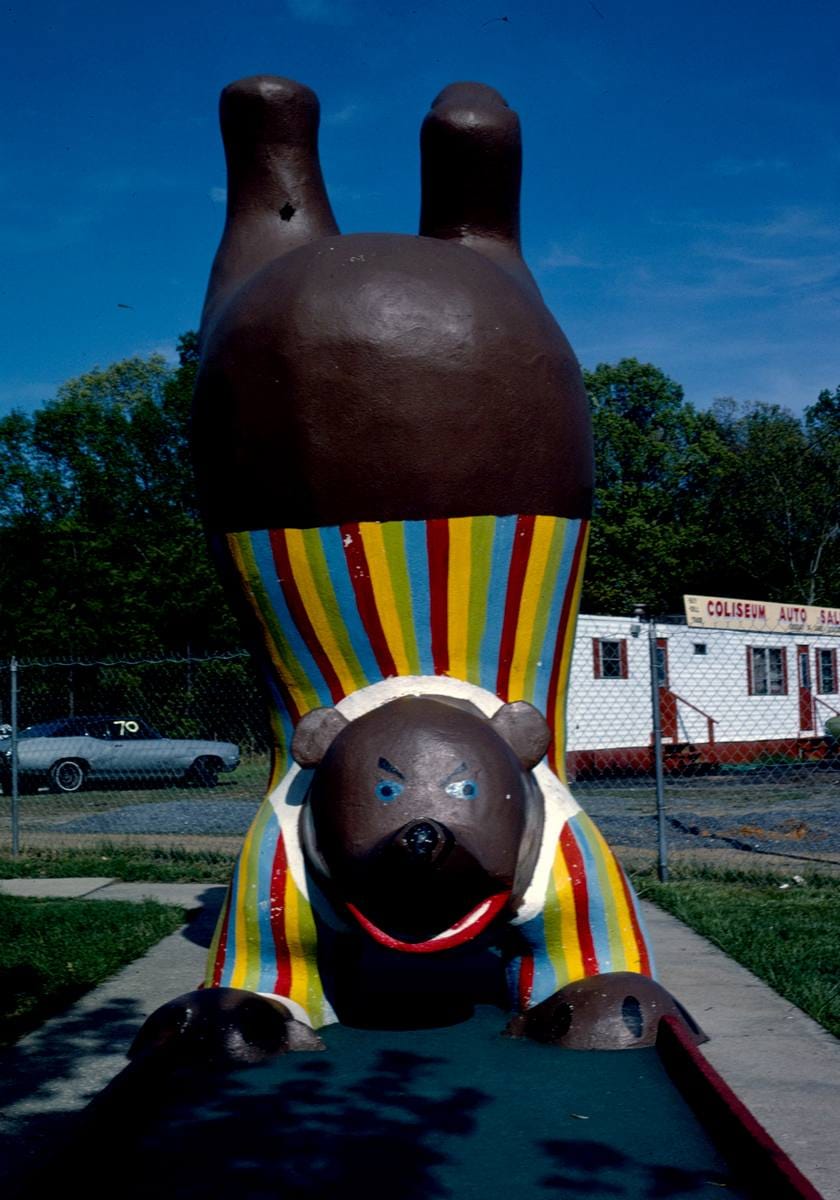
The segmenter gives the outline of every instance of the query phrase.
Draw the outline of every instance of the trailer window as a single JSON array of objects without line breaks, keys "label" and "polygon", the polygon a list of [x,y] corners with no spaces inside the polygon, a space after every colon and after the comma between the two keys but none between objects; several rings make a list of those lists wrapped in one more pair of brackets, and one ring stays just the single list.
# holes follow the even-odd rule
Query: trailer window
[{"label": "trailer window", "polygon": [[593,672],[595,678],[614,679],[624,679],[628,677],[627,651],[626,640],[598,639],[593,639]]},{"label": "trailer window", "polygon": [[818,649],[816,653],[817,659],[817,690],[821,693],[834,693],[838,692],[837,681],[837,659],[836,650],[830,649]]},{"label": "trailer window", "polygon": [[748,652],[748,690],[751,695],[787,695],[787,676],[785,651],[781,648],[763,647],[749,647]]}]

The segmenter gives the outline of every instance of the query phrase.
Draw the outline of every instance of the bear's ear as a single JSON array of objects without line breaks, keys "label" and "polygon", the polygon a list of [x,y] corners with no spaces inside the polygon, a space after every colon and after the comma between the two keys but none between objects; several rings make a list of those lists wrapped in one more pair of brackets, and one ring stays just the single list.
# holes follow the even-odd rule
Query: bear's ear
[{"label": "bear's ear", "polygon": [[292,757],[301,766],[307,768],[318,766],[337,735],[349,722],[337,709],[330,707],[322,707],[310,711],[303,716],[296,727],[291,746]]},{"label": "bear's ear", "polygon": [[490,723],[494,729],[512,748],[523,766],[530,769],[537,765],[546,753],[551,740],[551,732],[545,719],[537,709],[526,701],[518,701],[502,705],[493,716]]}]

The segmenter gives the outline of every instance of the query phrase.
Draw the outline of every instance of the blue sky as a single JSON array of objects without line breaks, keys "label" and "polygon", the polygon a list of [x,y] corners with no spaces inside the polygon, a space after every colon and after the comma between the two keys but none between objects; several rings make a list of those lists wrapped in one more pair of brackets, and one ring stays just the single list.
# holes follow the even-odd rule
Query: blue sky
[{"label": "blue sky", "polygon": [[0,292],[4,334],[0,368],[0,412],[39,405],[65,379],[132,354],[173,353],[178,333],[196,326],[208,270],[223,223],[224,167],[216,116],[217,92],[230,80],[257,72],[292,76],[314,87],[322,102],[322,162],[341,230],[416,231],[419,198],[417,133],[426,108],[443,85],[461,78],[494,84],[520,113],[524,132],[523,234],[526,257],[584,367],[633,355],[662,367],[702,407],[718,396],[780,402],[797,411],[840,382],[840,93],[840,9],[834,0],[456,0],[401,4],[393,0],[209,0],[122,6],[102,0],[52,0],[25,5],[13,0],[0,23],[5,155],[0,164]]}]

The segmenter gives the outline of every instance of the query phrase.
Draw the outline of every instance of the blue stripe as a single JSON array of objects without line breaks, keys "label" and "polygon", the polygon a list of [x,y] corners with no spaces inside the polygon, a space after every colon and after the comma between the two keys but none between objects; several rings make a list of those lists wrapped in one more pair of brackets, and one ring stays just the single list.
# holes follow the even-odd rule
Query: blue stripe
[{"label": "blue stripe", "polygon": [[236,963],[236,915],[239,898],[240,882],[241,853],[231,883],[231,891],[226,932],[225,958],[220,980],[220,986],[230,986]]},{"label": "blue stripe", "polygon": [[[558,628],[568,585],[581,521],[567,519],[562,550],[556,578],[556,583],[543,644],[540,651],[538,661],[543,665],[536,670],[533,697],[530,702],[542,713],[546,712],[549,688],[555,653],[559,653],[562,648],[557,647]],[[569,637],[574,632],[570,628]]]},{"label": "blue stripe", "polygon": [[[268,656],[261,653],[256,663],[269,694],[269,705],[271,712],[279,718],[279,740],[277,744],[277,759],[283,775],[291,764],[290,748],[294,730],[290,715],[280,690],[276,674]],[[266,795],[270,775],[266,785]],[[271,725],[272,733],[275,726]]]},{"label": "blue stripe", "polygon": [[268,992],[273,991],[277,973],[276,953],[271,920],[271,897],[272,871],[277,844],[280,834],[280,827],[276,814],[273,809],[263,831],[258,854],[257,894],[259,943],[259,991]]},{"label": "blue stripe", "polygon": [[[344,550],[342,533],[339,527],[321,528],[319,533],[338,609],[338,616],[343,625],[361,667],[366,683],[370,684],[382,678],[382,674],[373,651],[369,637],[361,620]],[[322,597],[322,601],[327,605],[329,597]]]},{"label": "blue stripe", "polygon": [[[535,1005],[546,999],[558,990],[558,980],[547,949],[543,912],[540,913],[520,927],[532,947],[534,966],[534,972],[531,1005]],[[550,880],[549,889],[554,885]]]},{"label": "blue stripe", "polygon": [[597,849],[593,850],[586,833],[585,827],[576,816],[569,819],[568,823],[579,848],[584,864],[589,910],[589,921],[599,973],[606,973],[619,968],[613,967],[610,952],[607,917],[597,869]]},{"label": "blue stripe", "polygon": [[250,533],[253,555],[260,573],[260,579],[279,625],[293,654],[298,661],[309,682],[316,693],[322,706],[331,706],[333,702],[331,693],[317,664],[300,634],[289,610],[277,574],[277,568],[273,557],[268,531]]},{"label": "blue stripe", "polygon": [[480,684],[491,692],[495,693],[499,667],[499,653],[504,617],[508,579],[517,519],[516,515],[496,518],[485,624],[480,651]]},{"label": "blue stripe", "polygon": [[403,523],[406,555],[417,644],[420,675],[435,675],[431,641],[430,589],[427,544],[427,527],[425,521],[410,521]]}]

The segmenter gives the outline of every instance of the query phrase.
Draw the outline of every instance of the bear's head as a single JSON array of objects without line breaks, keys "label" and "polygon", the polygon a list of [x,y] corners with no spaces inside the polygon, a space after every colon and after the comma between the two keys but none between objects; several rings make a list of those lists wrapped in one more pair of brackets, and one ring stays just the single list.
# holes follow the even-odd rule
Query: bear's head
[{"label": "bear's head", "polygon": [[332,898],[376,941],[393,949],[416,953],[442,951],[474,939],[503,912],[514,911],[532,874],[540,844],[543,816],[541,797],[531,771],[547,750],[551,735],[543,716],[526,701],[503,705],[490,720],[470,703],[439,696],[401,697],[349,722],[337,709],[321,708],[304,715],[293,738],[292,753],[299,765],[314,769],[303,817],[303,844],[308,864]]}]

